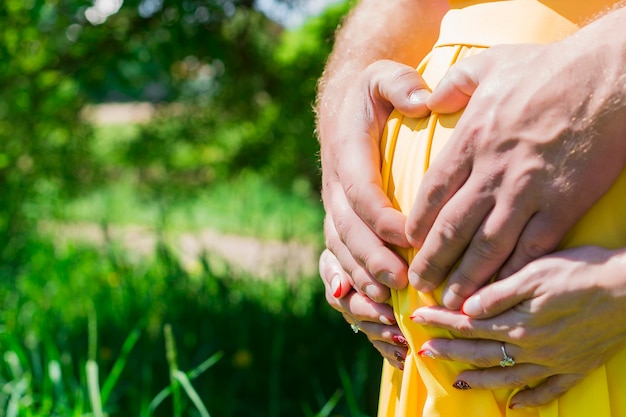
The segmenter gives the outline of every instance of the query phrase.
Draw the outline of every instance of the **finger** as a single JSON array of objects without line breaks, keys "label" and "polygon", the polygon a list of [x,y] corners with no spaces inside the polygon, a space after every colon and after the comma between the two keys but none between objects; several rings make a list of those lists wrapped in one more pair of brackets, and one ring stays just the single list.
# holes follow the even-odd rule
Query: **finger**
[{"label": "finger", "polygon": [[[339,239],[332,223],[332,215],[328,214],[325,220],[325,227],[326,243],[329,250],[347,275],[350,283],[348,287],[341,291],[347,291],[352,288],[363,294],[365,294],[373,300],[377,302],[385,302],[390,296],[389,288],[385,285],[377,281],[365,268],[361,263],[356,260],[345,245]],[[345,279],[340,281],[340,285],[344,285]],[[376,244],[375,248],[379,247]]]},{"label": "finger", "polygon": [[472,318],[479,319],[484,319],[493,317],[509,310],[523,301],[531,297],[533,288],[528,283],[528,274],[533,272],[526,270],[522,270],[506,279],[495,282],[481,289],[464,302],[461,309],[462,313]]},{"label": "finger", "polygon": [[370,152],[361,144],[361,149],[353,149],[349,158],[345,158],[338,169],[338,173],[345,195],[350,206],[362,221],[382,239],[386,242],[403,247],[408,247],[409,245],[404,233],[405,217],[401,212],[394,208],[388,197],[383,191],[380,171],[380,155],[375,157],[363,155]]},{"label": "finger", "polygon": [[423,307],[416,309],[411,316],[411,320],[419,324],[435,327],[450,331],[454,336],[465,339],[483,339],[501,341],[518,341],[522,333],[519,329],[519,318],[514,311],[506,312],[498,316],[497,319],[474,319],[460,312],[437,306]]},{"label": "finger", "polygon": [[[526,363],[504,368],[499,366],[480,370],[473,370],[465,371],[459,374],[453,386],[456,388],[460,385],[465,390],[468,386],[474,389],[507,389],[522,388],[531,385],[544,378],[550,375],[549,369],[544,366]],[[461,380],[464,384],[458,384]]]},{"label": "finger", "polygon": [[521,391],[516,394],[511,398],[509,407],[513,409],[519,409],[527,407],[537,407],[548,403],[561,396],[571,389],[586,376],[582,374],[563,374],[551,376],[538,386],[534,388]]},{"label": "finger", "polygon": [[407,348],[395,346],[390,344],[378,341],[373,341],[372,343],[375,348],[380,352],[383,357],[389,361],[391,365],[403,371],[406,357],[408,350]]},{"label": "finger", "polygon": [[480,74],[482,70],[482,60],[480,56],[469,57],[453,65],[434,90],[427,102],[428,106],[433,112],[440,113],[453,113],[461,110],[466,107],[472,95],[479,84]]},{"label": "finger", "polygon": [[428,168],[421,183],[413,206],[406,221],[406,233],[408,240],[413,247],[421,248],[430,230],[441,210],[452,197],[463,185],[470,176],[473,160],[473,151],[469,145],[456,141],[451,138]]},{"label": "finger", "polygon": [[500,366],[504,356],[502,350],[504,345],[506,354],[515,360],[515,366],[526,362],[525,351],[517,346],[512,344],[490,340],[470,339],[431,339],[423,344],[418,352],[419,356],[427,358],[446,360],[468,364],[472,365],[479,368],[488,368]]},{"label": "finger", "polygon": [[373,299],[380,302],[385,301],[390,295],[388,288],[401,289],[407,285],[407,267],[405,262],[398,254],[393,251],[369,228],[362,221],[347,203],[341,187],[338,183],[331,183],[328,187],[332,189],[333,197],[333,205],[332,210],[328,210],[325,225],[325,233],[327,240],[327,247],[334,253],[345,270],[351,275],[356,287],[374,297]]},{"label": "finger", "polygon": [[319,272],[326,289],[326,293],[334,298],[342,298],[352,290],[352,284],[348,276],[343,269],[335,256],[326,248],[319,257]]},{"label": "finger", "polygon": [[388,326],[396,326],[396,320],[391,306],[386,304],[374,302],[366,296],[353,291],[342,299],[338,301],[340,305],[340,311],[344,314],[344,318],[351,324],[355,324],[355,321],[360,327],[362,323],[374,323]]},{"label": "finger", "polygon": [[[521,233],[532,213],[529,209],[521,205],[516,206],[507,202],[498,201],[494,208],[487,216],[474,235],[468,247],[462,254],[462,258],[457,268],[451,273],[444,290],[443,305],[451,309],[459,309],[465,300],[492,279],[509,257],[517,242],[517,238]],[[448,249],[442,250],[448,253]]]},{"label": "finger", "polygon": [[532,261],[555,250],[560,243],[563,237],[573,225],[573,223],[565,223],[546,213],[542,212],[535,215],[530,219],[520,236],[514,251],[503,267],[498,276],[499,279],[505,278],[519,270]]},{"label": "finger", "polygon": [[431,112],[426,103],[430,95],[430,91],[424,80],[418,72],[412,67],[396,62],[385,60],[381,60],[376,62],[369,66],[367,71],[372,75],[373,81],[370,85],[370,94],[376,97],[382,97],[401,113],[406,116],[414,118],[418,118],[427,116]]},{"label": "finger", "polygon": [[[447,203],[441,210],[420,249],[411,263],[409,270],[410,282],[418,291],[431,291],[443,282],[462,255],[478,228],[492,209],[494,205],[493,197],[483,191],[482,181],[476,180],[463,186]],[[468,285],[473,291],[479,283],[454,282],[451,284]],[[457,273],[457,281],[464,277]],[[460,302],[456,302],[455,308],[460,307]]]}]

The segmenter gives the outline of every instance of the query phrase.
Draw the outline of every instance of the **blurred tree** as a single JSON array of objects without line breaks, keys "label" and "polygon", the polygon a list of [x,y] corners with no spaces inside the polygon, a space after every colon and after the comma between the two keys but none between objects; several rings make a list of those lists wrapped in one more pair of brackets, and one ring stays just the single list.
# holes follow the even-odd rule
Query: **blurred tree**
[{"label": "blurred tree", "polygon": [[[147,190],[158,196],[170,191],[195,190],[247,168],[257,170],[288,186],[299,177],[318,185],[311,107],[317,78],[328,53],[335,27],[349,6],[339,6],[293,32],[286,31],[255,9],[255,0],[5,0],[0,3],[0,240],[0,264],[15,257],[35,220],[62,197],[102,178],[91,156],[91,129],[80,116],[86,103],[116,100],[145,100],[178,104],[163,106],[161,117],[143,129],[138,140],[131,144],[126,154],[129,165],[139,168]],[[275,0],[293,6],[305,0]]]},{"label": "blurred tree", "polygon": [[[300,28],[289,31],[280,31],[258,13],[239,11],[224,25],[222,43],[230,45],[221,60],[209,66],[208,73],[216,75],[216,82],[207,84],[202,92],[198,87],[201,77],[188,84],[180,107],[165,107],[153,122],[143,127],[138,139],[129,146],[128,159],[134,166],[141,166],[142,178],[148,195],[164,199],[173,198],[170,191],[196,191],[216,180],[222,180],[236,175],[243,170],[254,170],[267,176],[285,189],[305,184],[315,191],[320,183],[317,155],[318,144],[314,136],[314,119],[312,110],[317,80],[332,46],[333,36],[337,26],[354,2],[346,2],[330,8],[320,16],[312,18]],[[182,62],[184,69],[190,63]]]}]

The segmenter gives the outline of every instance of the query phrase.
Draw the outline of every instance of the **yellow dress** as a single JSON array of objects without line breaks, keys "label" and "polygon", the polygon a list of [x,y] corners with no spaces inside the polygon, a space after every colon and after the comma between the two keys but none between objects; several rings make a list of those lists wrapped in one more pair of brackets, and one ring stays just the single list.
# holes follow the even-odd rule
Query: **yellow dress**
[{"label": "yellow dress", "polygon": [[[448,332],[416,324],[408,318],[416,308],[440,302],[440,291],[429,294],[420,293],[410,288],[392,293],[392,301],[397,320],[410,345],[403,372],[384,363],[378,417],[424,416],[429,417],[489,417],[493,416],[528,417],[626,417],[626,350],[619,353],[562,397],[543,407],[510,411],[508,406],[514,390],[482,390],[460,391],[452,388],[456,375],[469,366],[442,360],[422,359],[411,348],[419,348],[425,341],[439,337],[452,338]],[[418,69],[430,87],[434,87],[452,63],[497,44],[553,42],[572,33],[589,18],[611,6],[612,1],[549,0],[461,1],[451,1],[451,10],[443,19],[439,41]],[[381,144],[383,187],[398,209],[408,214],[424,172],[450,135],[459,115],[433,115],[422,119],[404,118],[395,111],[390,118]],[[626,195],[626,170],[611,189],[572,230],[563,243],[564,247],[592,244],[613,248],[626,247],[626,220],[621,203]],[[403,255],[408,261],[414,254],[406,251]]]}]

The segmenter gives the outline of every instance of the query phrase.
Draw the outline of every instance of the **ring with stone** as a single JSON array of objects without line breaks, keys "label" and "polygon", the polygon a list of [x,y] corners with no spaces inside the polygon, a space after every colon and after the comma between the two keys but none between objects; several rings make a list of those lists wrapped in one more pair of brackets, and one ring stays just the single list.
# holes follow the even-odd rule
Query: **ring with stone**
[{"label": "ring with stone", "polygon": [[501,346],[501,350],[503,357],[503,358],[499,363],[501,367],[510,367],[515,365],[515,361],[514,358],[508,355],[505,349],[505,345],[503,342]]},{"label": "ring with stone", "polygon": [[360,332],[360,328],[357,321],[355,320],[354,319],[354,323],[350,325],[352,330],[355,334]]}]

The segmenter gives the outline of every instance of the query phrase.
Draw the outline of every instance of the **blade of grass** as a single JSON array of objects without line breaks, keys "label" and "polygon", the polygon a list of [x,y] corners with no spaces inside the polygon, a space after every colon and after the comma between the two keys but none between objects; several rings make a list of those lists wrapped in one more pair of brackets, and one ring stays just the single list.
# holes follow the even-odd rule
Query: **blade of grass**
[{"label": "blade of grass", "polygon": [[346,394],[346,401],[349,409],[352,416],[360,416],[362,415],[359,409],[358,404],[354,395],[354,389],[350,375],[348,373],[344,364],[340,362],[339,369],[340,379],[343,387]]},{"label": "blade of grass", "polygon": [[86,369],[88,390],[92,411],[94,417],[103,417],[102,402],[100,394],[99,384],[98,380],[99,376],[98,365],[94,360],[88,360],[86,364]]},{"label": "blade of grass", "polygon": [[105,406],[113,389],[120,377],[127,363],[131,351],[138,341],[141,335],[141,330],[140,326],[136,326],[123,343],[120,353],[102,387],[101,393],[102,402]]},{"label": "blade of grass", "polygon": [[182,417],[182,406],[179,383],[174,376],[176,371],[178,371],[175,342],[170,324],[164,324],[164,334],[166,351],[166,355],[170,373],[170,383],[173,405],[173,417]]},{"label": "blade of grass", "polygon": [[339,402],[343,394],[339,388],[314,417],[329,417],[332,412],[335,408]]},{"label": "blade of grass", "polygon": [[177,370],[174,373],[174,377],[178,380],[192,402],[202,417],[210,417],[209,413],[202,401],[187,377],[183,372]]},{"label": "blade of grass", "polygon": [[[199,376],[216,363],[224,356],[223,352],[217,352],[190,371],[186,375],[189,380],[192,381]],[[151,402],[148,408],[149,413],[151,413],[159,406],[161,402],[171,394],[171,386],[167,386],[157,394]]]}]

